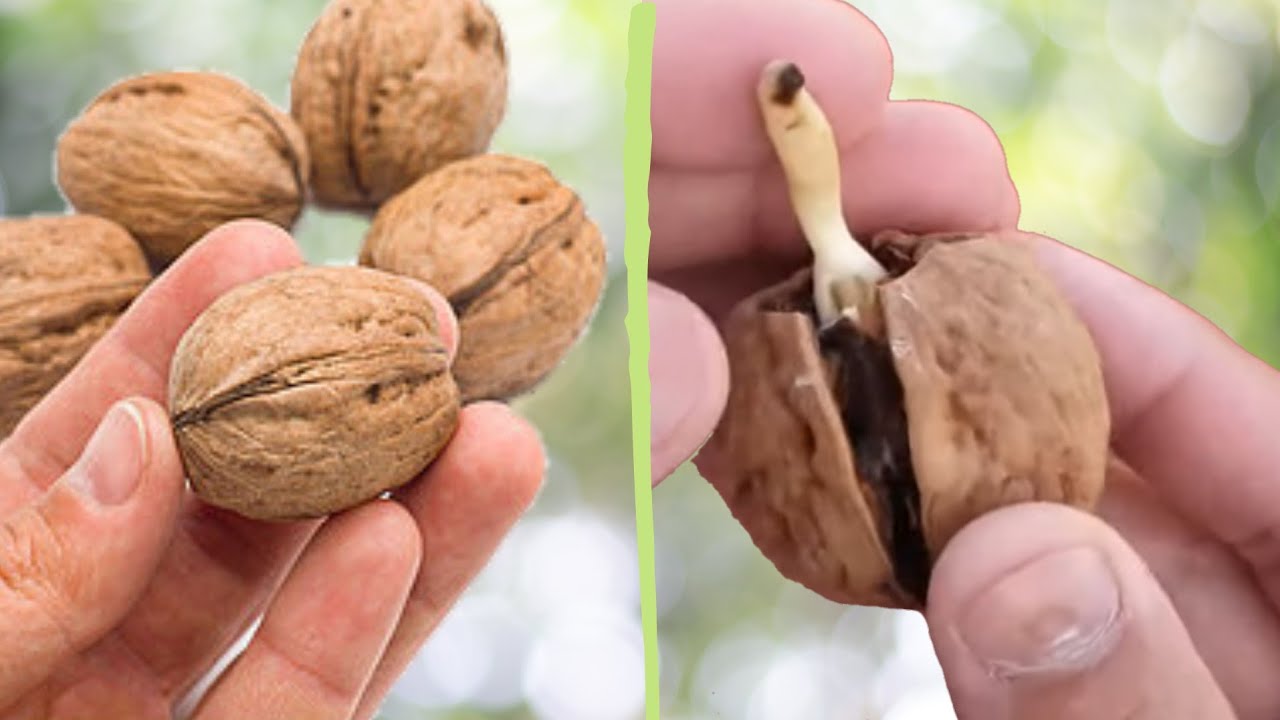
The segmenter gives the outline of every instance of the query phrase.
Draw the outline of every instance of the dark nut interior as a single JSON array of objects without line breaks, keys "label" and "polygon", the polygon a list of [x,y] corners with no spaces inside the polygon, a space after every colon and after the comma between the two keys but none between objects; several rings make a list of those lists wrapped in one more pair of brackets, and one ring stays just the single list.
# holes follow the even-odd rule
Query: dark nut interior
[{"label": "dark nut interior", "polygon": [[925,603],[932,564],[952,536],[973,518],[1003,505],[1034,500],[1091,508],[1102,489],[1108,453],[1109,417],[1097,353],[1087,330],[1035,263],[1028,249],[1015,239],[976,235],[916,236],[885,232],[870,244],[893,277],[866,294],[860,326],[846,318],[827,328],[816,328],[808,270],[747,300],[734,311],[725,329],[731,365],[731,390],[726,415],[711,442],[721,466],[712,480],[732,511],[783,574],[840,603],[915,608]]}]

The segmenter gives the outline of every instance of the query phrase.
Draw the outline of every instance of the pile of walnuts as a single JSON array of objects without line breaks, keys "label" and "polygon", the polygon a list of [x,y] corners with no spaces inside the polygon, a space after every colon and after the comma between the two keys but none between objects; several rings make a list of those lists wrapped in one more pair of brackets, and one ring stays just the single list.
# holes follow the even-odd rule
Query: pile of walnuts
[{"label": "pile of walnuts", "polygon": [[[76,215],[0,222],[0,437],[9,434],[24,414],[67,373],[146,286],[152,274],[172,264],[208,232],[234,219],[255,218],[292,230],[307,203],[373,216],[356,267],[301,268],[272,275],[234,290],[217,301],[187,330],[172,361],[169,398],[175,435],[192,486],[205,500],[249,517],[274,520],[322,516],[367,501],[418,476],[449,442],[465,402],[510,399],[534,388],[557,366],[585,329],[603,293],[605,242],[577,195],[537,162],[487,150],[506,110],[508,64],[502,27],[482,0],[333,0],[304,39],[293,76],[289,114],[236,79],[211,72],[162,72],[130,78],[101,93],[65,131],[56,150],[57,182]],[[420,282],[447,297],[460,321],[456,357],[451,364],[436,313]]]}]

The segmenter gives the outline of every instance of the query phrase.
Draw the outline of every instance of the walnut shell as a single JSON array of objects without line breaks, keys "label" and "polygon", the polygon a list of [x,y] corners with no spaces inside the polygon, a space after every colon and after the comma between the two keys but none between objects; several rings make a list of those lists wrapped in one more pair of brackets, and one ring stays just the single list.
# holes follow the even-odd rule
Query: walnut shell
[{"label": "walnut shell", "polygon": [[317,203],[336,208],[371,209],[411,185],[422,176],[446,164],[485,151],[504,114],[507,100],[507,63],[503,34],[497,18],[481,0],[336,0],[330,3],[309,33],[300,51],[292,83],[292,112],[305,134],[315,162],[310,184]]},{"label": "walnut shell", "polygon": [[460,348],[453,369],[465,401],[509,398],[532,389],[559,364],[587,326],[601,296],[606,268],[604,240],[597,226],[586,215],[580,197],[556,180],[545,166],[525,159],[501,155],[484,155],[445,166],[387,203],[376,216],[359,255],[362,265],[421,279],[447,295],[460,321]]},{"label": "walnut shell", "polygon": [[107,220],[86,215],[21,219],[0,219],[0,439],[10,434],[24,415],[42,399],[110,328],[151,279],[148,265],[140,248],[123,228]]},{"label": "walnut shell", "polygon": [[57,147],[57,180],[65,196],[77,210],[112,219],[131,231],[157,265],[167,265],[208,232],[229,221],[247,218],[262,219],[290,230],[302,211],[309,160],[302,135],[292,119],[238,80],[219,74],[176,72],[143,75],[122,81],[101,94],[65,131]]},{"label": "walnut shell", "polygon": [[356,267],[308,267],[270,275],[229,292],[204,311],[180,341],[171,368],[169,403],[177,443],[193,488],[207,502],[255,519],[280,520],[323,516],[357,505],[416,478],[444,448],[458,424],[459,403],[434,309],[421,290],[402,278]]},{"label": "walnut shell", "polygon": [[871,243],[897,276],[876,287],[883,336],[868,334],[846,319],[829,328],[816,329],[808,270],[745,301],[733,311],[724,331],[731,364],[731,390],[725,416],[710,443],[722,465],[711,481],[762,552],[788,577],[837,602],[898,608],[922,608],[932,564],[955,533],[975,517],[1002,506],[1027,501],[1054,501],[1091,510],[1102,490],[1106,470],[1110,421],[1098,355],[1087,329],[1039,269],[1025,244],[998,236],[912,236],[887,232]]}]

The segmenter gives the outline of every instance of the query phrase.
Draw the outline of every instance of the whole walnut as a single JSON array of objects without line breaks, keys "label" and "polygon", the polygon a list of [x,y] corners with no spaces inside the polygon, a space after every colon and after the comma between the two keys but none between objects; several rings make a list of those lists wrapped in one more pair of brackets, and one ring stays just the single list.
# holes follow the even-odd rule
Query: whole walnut
[{"label": "whole walnut", "polygon": [[123,228],[107,220],[89,216],[62,216],[21,219],[0,219],[0,438],[9,435],[24,415],[43,398],[108,330],[149,282],[150,274],[143,252]]},{"label": "whole walnut", "polygon": [[303,130],[315,161],[310,185],[317,203],[336,208],[371,209],[444,164],[485,151],[505,112],[507,99],[507,63],[503,33],[495,16],[481,0],[335,0],[329,4],[307,36],[300,51],[292,83],[292,113]]},{"label": "whole walnut", "polygon": [[421,279],[447,295],[460,321],[460,350],[453,368],[465,401],[509,398],[532,389],[559,364],[584,330],[600,300],[606,269],[604,240],[597,226],[586,216],[581,199],[539,163],[505,155],[484,155],[455,163],[429,175],[385,205],[376,215],[360,254],[362,265]]},{"label": "whole walnut", "polygon": [[324,516],[362,503],[416,478],[444,448],[458,424],[459,402],[434,308],[422,290],[406,279],[359,267],[306,267],[274,274],[231,290],[202,313],[181,340],[171,366],[169,404],[175,436],[193,490],[207,502],[255,519],[282,520]]},{"label": "whole walnut", "polygon": [[302,211],[309,160],[302,134],[291,119],[238,80],[219,74],[175,72],[144,75],[124,80],[101,94],[65,131],[57,147],[57,180],[65,196],[77,210],[114,220],[130,231],[157,265],[167,265],[208,232],[229,221],[247,218],[262,219],[290,230]]},{"label": "whole walnut", "polygon": [[839,603],[917,609],[925,603],[932,564],[955,533],[979,515],[1005,505],[1027,501],[1053,501],[1090,509],[1102,491],[1107,467],[1110,420],[1098,355],[1086,328],[1036,265],[1029,249],[1018,240],[996,235],[941,235],[918,237],[889,231],[874,238],[870,249],[890,269],[891,277],[862,294],[861,308],[822,329],[815,322],[811,275],[808,270],[745,301],[733,311],[724,331],[731,364],[731,391],[725,415],[710,444],[720,466],[711,481],[764,554],[788,577]]}]

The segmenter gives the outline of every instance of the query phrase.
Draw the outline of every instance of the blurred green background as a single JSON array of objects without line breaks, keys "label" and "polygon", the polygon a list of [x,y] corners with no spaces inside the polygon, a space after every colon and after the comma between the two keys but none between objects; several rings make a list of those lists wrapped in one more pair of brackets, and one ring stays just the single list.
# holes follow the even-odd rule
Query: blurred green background
[{"label": "blurred green background", "polygon": [[[1280,19],[1272,0],[851,0],[885,31],[895,55],[894,99],[933,99],[967,106],[991,123],[1004,143],[1023,204],[1022,224],[1095,254],[1182,299],[1274,366],[1280,361],[1280,95]],[[664,720],[832,718],[842,720],[937,720],[954,716],[922,619],[913,613],[839,607],[781,579],[732,519],[714,491],[687,465],[655,491]]]},{"label": "blurred green background", "polygon": [[[489,0],[505,28],[511,65],[510,107],[493,149],[540,159],[580,193],[610,242],[611,282],[593,329],[553,379],[517,407],[541,429],[552,462],[546,486],[535,506],[408,671],[385,710],[386,719],[521,718],[628,720],[642,715],[643,680],[632,497],[627,346],[624,327],[622,149],[628,3],[623,0]],[[317,0],[0,0],[0,213],[15,216],[65,210],[52,178],[52,152],[61,129],[98,93],[125,76],[159,69],[210,69],[233,73],[286,109],[292,64],[302,39],[325,3]],[[352,263],[367,222],[352,216],[311,212],[295,232],[310,262]]]}]

